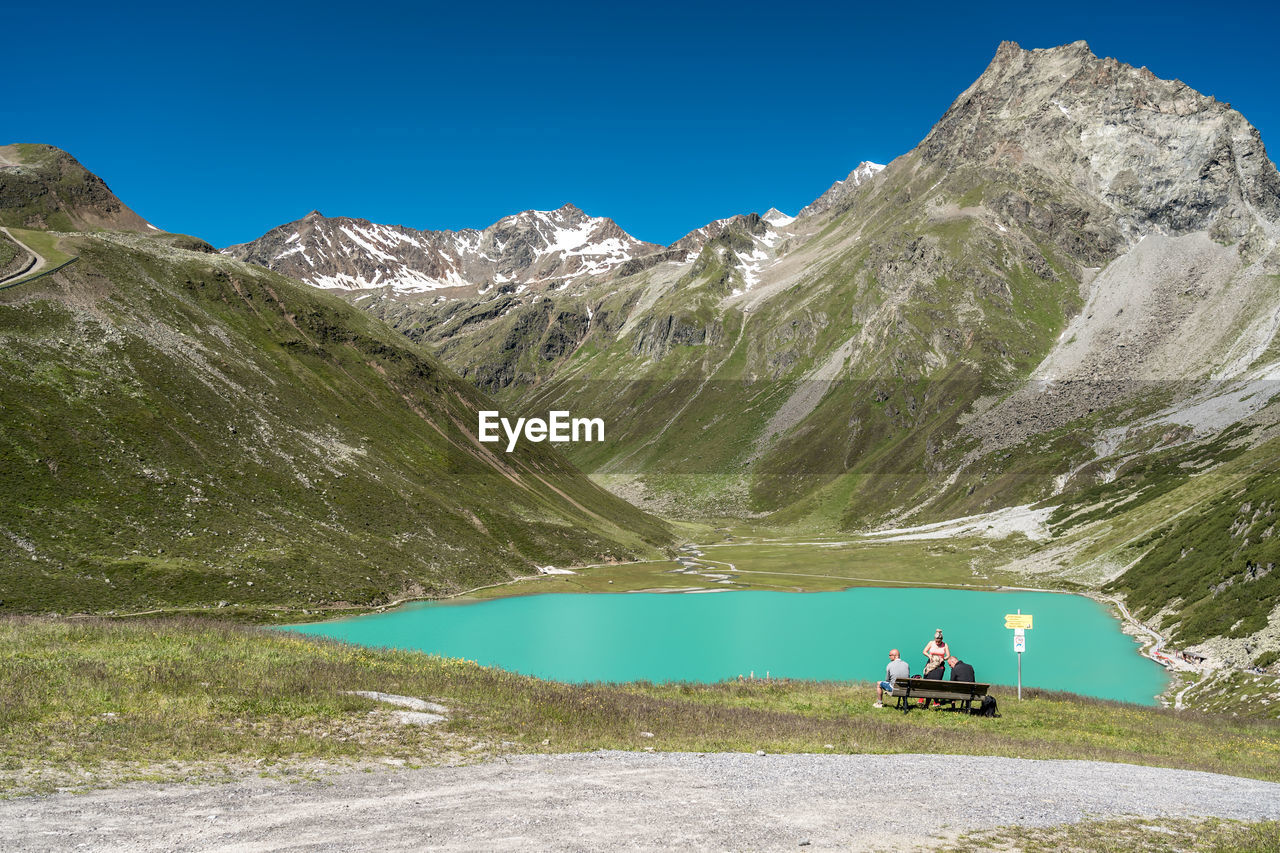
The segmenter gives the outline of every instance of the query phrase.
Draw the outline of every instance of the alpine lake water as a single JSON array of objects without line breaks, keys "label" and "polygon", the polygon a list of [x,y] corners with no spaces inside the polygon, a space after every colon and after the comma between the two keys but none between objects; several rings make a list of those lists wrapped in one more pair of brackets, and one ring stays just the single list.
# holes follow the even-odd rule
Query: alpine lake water
[{"label": "alpine lake water", "polygon": [[898,647],[915,674],[923,668],[923,648],[940,626],[953,654],[975,666],[977,680],[1014,686],[1018,663],[1004,615],[1017,612],[1034,615],[1022,660],[1022,685],[1148,705],[1169,685],[1165,669],[1138,654],[1138,646],[1104,606],[1084,596],[1051,593],[922,588],[857,587],[833,592],[728,591],[712,593],[540,594],[466,603],[416,603],[385,612],[326,622],[289,626],[287,630],[368,646],[413,649],[477,662],[547,679],[569,682],[687,681],[708,683],[750,676],[835,681],[882,679],[889,649]]}]

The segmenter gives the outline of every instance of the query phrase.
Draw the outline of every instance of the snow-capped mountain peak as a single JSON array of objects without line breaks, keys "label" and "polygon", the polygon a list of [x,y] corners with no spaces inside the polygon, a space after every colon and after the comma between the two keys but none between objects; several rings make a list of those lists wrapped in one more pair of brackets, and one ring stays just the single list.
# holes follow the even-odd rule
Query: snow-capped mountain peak
[{"label": "snow-capped mountain peak", "polygon": [[388,287],[398,293],[417,293],[440,289],[488,290],[493,284],[515,288],[527,285],[559,285],[585,276],[605,274],[636,257],[661,248],[631,237],[608,218],[589,216],[571,203],[550,211],[531,210],[505,217],[484,230],[430,231],[384,225],[344,217],[326,218],[315,210],[302,219],[276,228],[254,242],[225,248],[224,253],[286,273],[320,288],[360,290]]},{"label": "snow-capped mountain peak", "polygon": [[768,223],[776,227],[783,227],[794,221],[796,217],[790,216],[782,212],[775,208],[771,208],[761,217]]},{"label": "snow-capped mountain peak", "polygon": [[828,211],[841,206],[853,193],[857,188],[871,180],[887,167],[883,165],[863,160],[845,179],[835,182],[823,195],[800,211],[797,217],[801,218]]},{"label": "snow-capped mountain peak", "polygon": [[452,297],[547,288],[557,288],[595,277],[636,271],[661,262],[693,263],[706,245],[730,231],[739,232],[754,245],[750,251],[734,254],[733,265],[742,267],[744,283],[749,287],[782,240],[779,229],[787,229],[797,218],[835,208],[857,187],[873,179],[885,166],[865,161],[794,218],[772,207],[763,215],[739,215],[713,221],[666,247],[637,240],[608,218],[591,216],[570,203],[553,210],[528,210],[507,216],[484,229],[429,231],[344,217],[326,217],[315,209],[302,218],[274,229],[255,241],[226,248],[223,253],[282,272],[319,288],[355,291],[389,288],[392,293],[415,294],[439,290]]}]

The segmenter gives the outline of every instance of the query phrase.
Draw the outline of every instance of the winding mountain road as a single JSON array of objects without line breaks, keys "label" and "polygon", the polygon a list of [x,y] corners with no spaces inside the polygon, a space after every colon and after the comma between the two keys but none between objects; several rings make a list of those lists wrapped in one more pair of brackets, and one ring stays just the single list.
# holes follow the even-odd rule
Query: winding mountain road
[{"label": "winding mountain road", "polygon": [[0,227],[1,231],[15,244],[29,253],[34,259],[32,263],[13,273],[0,279],[0,288],[45,268],[48,264],[47,260],[33,249],[22,242],[11,233],[7,227]]}]

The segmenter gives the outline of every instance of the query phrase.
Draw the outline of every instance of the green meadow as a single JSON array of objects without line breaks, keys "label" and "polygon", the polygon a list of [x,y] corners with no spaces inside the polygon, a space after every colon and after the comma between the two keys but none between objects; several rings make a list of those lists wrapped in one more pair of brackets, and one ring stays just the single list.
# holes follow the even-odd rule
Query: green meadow
[{"label": "green meadow", "polygon": [[[998,690],[1003,717],[988,719],[939,711],[900,712],[873,708],[871,684],[738,680],[714,685],[675,684],[567,685],[417,653],[363,648],[245,627],[175,619],[77,620],[18,617],[0,620],[0,783],[6,795],[111,784],[130,779],[207,779],[334,763],[398,760],[410,765],[479,760],[508,753],[622,750],[976,754],[1042,758],[1078,758],[1180,767],[1280,781],[1280,725],[1027,691],[1021,703]],[[350,694],[359,689],[425,698],[450,708],[447,722],[428,727],[395,724],[387,706]]]}]

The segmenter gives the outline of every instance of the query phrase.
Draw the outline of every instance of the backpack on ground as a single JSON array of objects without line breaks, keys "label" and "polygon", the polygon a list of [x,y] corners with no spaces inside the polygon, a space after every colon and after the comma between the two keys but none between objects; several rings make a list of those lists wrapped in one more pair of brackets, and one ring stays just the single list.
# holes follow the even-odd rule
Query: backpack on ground
[{"label": "backpack on ground", "polygon": [[982,697],[980,705],[970,710],[971,715],[986,717],[1000,717],[997,701],[993,696],[987,695]]}]

